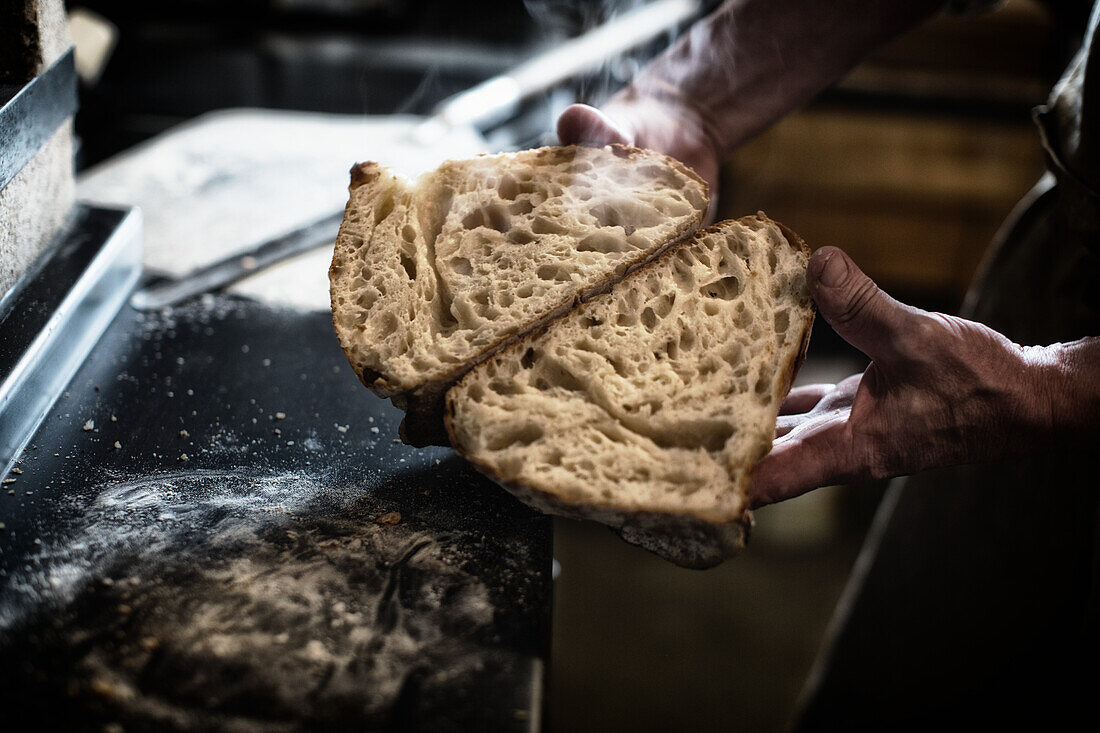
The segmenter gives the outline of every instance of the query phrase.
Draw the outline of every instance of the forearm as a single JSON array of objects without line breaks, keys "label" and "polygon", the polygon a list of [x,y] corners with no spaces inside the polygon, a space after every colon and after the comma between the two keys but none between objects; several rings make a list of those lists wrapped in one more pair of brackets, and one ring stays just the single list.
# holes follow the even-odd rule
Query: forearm
[{"label": "forearm", "polygon": [[1040,415],[1040,419],[1049,420],[1050,434],[1056,445],[1086,441],[1093,444],[1100,433],[1100,338],[1090,337],[1067,343],[1062,343],[1040,348],[1031,348],[1026,350],[1038,364],[1039,383],[1036,387],[1043,399],[1044,409],[1049,409],[1049,414]]},{"label": "forearm", "polygon": [[674,47],[651,63],[609,106],[627,106],[649,98],[673,101],[695,112],[720,158],[785,114],[799,106],[845,74],[869,52],[932,14],[943,4],[941,0],[731,0],[706,19],[696,24]]}]

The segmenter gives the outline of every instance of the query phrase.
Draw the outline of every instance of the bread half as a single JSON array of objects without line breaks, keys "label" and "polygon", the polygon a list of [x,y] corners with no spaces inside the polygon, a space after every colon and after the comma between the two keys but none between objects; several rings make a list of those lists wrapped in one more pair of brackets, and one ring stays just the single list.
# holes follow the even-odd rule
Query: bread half
[{"label": "bread half", "polygon": [[746,493],[754,465],[770,450],[778,409],[805,354],[814,314],[805,279],[809,250],[797,235],[762,214],[704,229],[542,331],[526,337],[474,368],[447,395],[447,427],[454,448],[477,467],[528,504],[552,513],[610,524],[626,539],[685,567],[710,567],[741,551],[752,524]]},{"label": "bread half", "polygon": [[334,325],[344,351],[363,383],[407,412],[401,436],[412,445],[445,444],[442,394],[472,367],[507,344],[601,291],[698,229],[705,217],[709,195],[706,184],[686,166],[659,153],[616,145],[598,148],[571,145],[451,161],[411,184],[372,162],[352,168],[349,201],[337,240],[330,275]]}]

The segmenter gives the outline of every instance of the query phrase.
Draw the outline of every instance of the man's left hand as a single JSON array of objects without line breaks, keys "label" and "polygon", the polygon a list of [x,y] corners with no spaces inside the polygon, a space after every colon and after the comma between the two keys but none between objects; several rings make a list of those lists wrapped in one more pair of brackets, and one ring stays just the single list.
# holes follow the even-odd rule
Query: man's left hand
[{"label": "man's left hand", "polygon": [[812,385],[793,389],[781,407],[773,449],[757,466],[749,499],[754,507],[784,500],[821,486],[905,475],[929,468],[994,459],[1031,448],[1034,442],[1050,434],[1053,422],[1051,392],[1060,375],[1051,351],[1041,347],[1022,348],[986,326],[967,320],[905,306],[882,291],[840,249],[826,246],[812,254],[807,281],[820,312],[838,334],[873,360],[865,371],[833,385]]}]

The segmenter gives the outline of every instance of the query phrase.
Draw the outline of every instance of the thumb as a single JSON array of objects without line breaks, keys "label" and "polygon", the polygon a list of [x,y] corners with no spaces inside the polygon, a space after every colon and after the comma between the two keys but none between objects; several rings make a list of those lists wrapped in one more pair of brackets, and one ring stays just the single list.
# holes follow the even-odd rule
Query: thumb
[{"label": "thumb", "polygon": [[841,337],[873,359],[892,354],[896,336],[912,314],[912,310],[886,294],[840,249],[828,246],[815,250],[810,259],[807,272],[809,288],[820,313]]},{"label": "thumb", "polygon": [[581,143],[592,143],[602,145],[613,143],[633,145],[635,134],[625,125],[612,119],[605,113],[593,107],[582,104],[573,104],[562,112],[557,123],[557,134],[562,144]]}]

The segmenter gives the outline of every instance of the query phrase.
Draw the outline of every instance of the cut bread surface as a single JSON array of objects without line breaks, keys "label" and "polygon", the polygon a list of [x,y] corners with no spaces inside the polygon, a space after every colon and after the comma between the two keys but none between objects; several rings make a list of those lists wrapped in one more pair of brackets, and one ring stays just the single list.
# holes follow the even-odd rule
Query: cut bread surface
[{"label": "cut bread surface", "polygon": [[411,184],[374,163],[354,167],[349,200],[330,271],[334,326],[349,360],[365,384],[421,418],[441,420],[442,392],[468,369],[514,337],[530,331],[622,277],[701,226],[709,199],[706,184],[684,165],[657,153],[621,146],[604,147],[564,146],[448,162]]},{"label": "cut bread surface", "polygon": [[537,334],[509,346],[472,370],[447,395],[447,427],[456,450],[527,502],[551,512],[602,521],[620,529],[625,538],[683,565],[706,567],[738,552],[751,521],[745,494],[753,467],[770,449],[779,405],[803,356],[814,314],[804,279],[809,251],[793,233],[762,215],[724,223],[700,232]]}]

